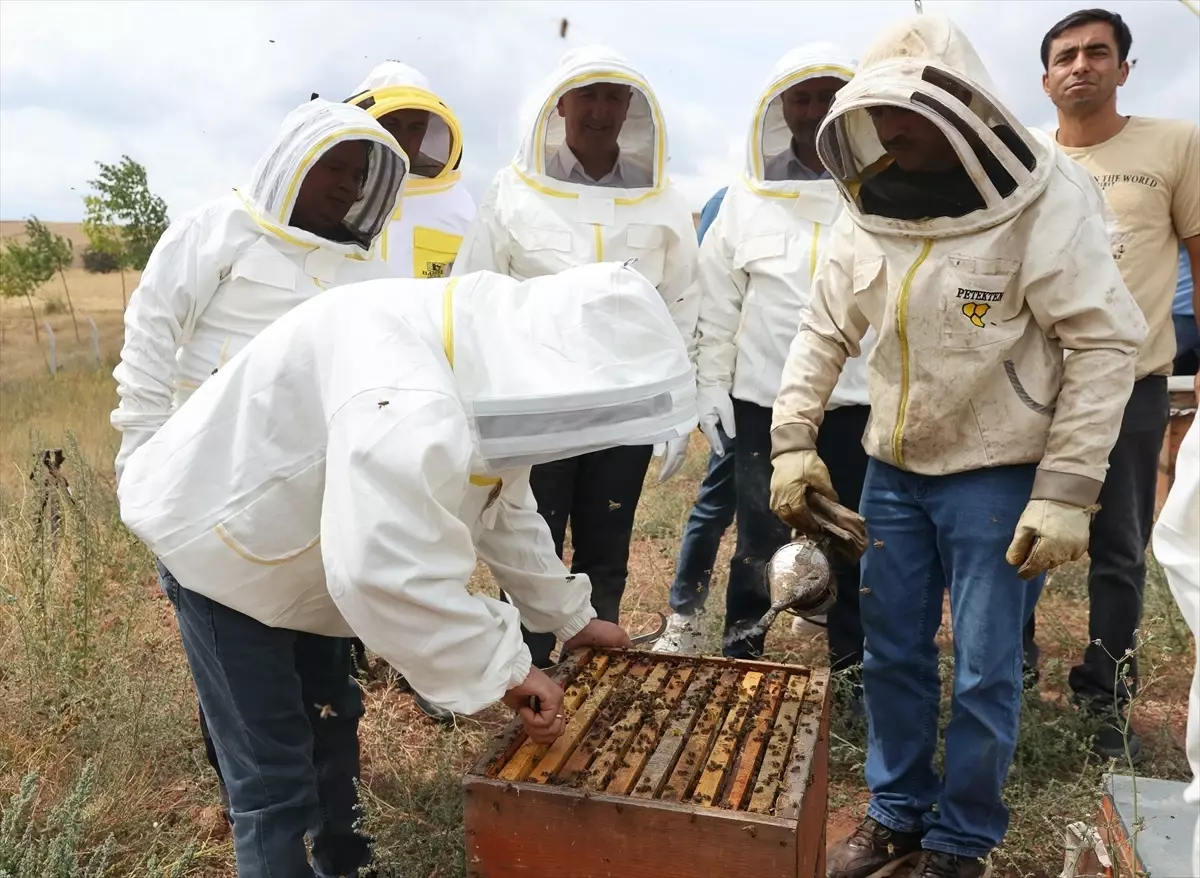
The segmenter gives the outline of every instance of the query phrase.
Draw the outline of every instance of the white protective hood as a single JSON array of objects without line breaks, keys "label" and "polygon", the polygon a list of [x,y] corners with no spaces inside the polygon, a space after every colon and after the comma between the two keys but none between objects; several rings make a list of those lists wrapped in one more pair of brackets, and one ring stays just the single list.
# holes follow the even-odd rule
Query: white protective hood
[{"label": "white protective hood", "polygon": [[[946,18],[922,14],[892,26],[865,51],[858,75],[839,93],[819,131],[818,150],[823,162],[840,185],[850,214],[861,228],[877,233],[930,238],[966,234],[997,225],[1016,215],[1042,193],[1054,165],[1054,145],[1048,138],[1030,133],[991,93],[991,81],[978,56],[963,32]],[[892,164],[877,136],[867,108],[884,105],[898,107],[918,113],[935,123],[950,141],[987,206],[964,216],[917,221],[905,221],[863,213],[858,195],[861,184]],[[944,87],[947,83],[966,90],[972,95],[966,105]],[[994,131],[1002,125],[1011,145],[1017,143],[1025,161]]]},{"label": "white protective hood", "polygon": [[[565,141],[565,124],[557,109],[558,99],[567,92],[595,82],[613,82],[631,86],[633,93],[627,116],[618,140],[622,160],[651,171],[651,192],[658,193],[666,184],[667,140],[661,109],[647,81],[631,63],[612,49],[600,46],[591,46],[573,50],[564,55],[555,69],[538,87],[529,98],[522,116],[527,133],[514,160],[518,172],[552,194],[556,192],[576,193],[584,187],[546,177],[547,163]],[[647,194],[644,189],[625,190],[641,195]],[[613,189],[613,195],[619,198],[620,189]]]},{"label": "white protective hood", "polygon": [[858,64],[847,51],[832,43],[812,43],[789,51],[776,64],[758,98],[747,136],[744,175],[753,188],[771,191],[794,191],[797,181],[768,181],[764,175],[767,160],[790,149],[792,134],[785,121],[783,110],[783,93],[793,86],[810,79],[822,77],[837,77],[848,81],[852,79]]},{"label": "white protective hood", "polygon": [[696,425],[694,372],[683,342],[658,291],[639,272],[619,263],[597,263],[518,283],[486,272],[463,276],[446,288],[442,315],[443,338],[463,403],[473,418],[479,469],[488,472],[537,464],[616,445],[652,444],[687,435]]},{"label": "white protective hood", "polygon": [[377,120],[394,111],[408,109],[424,110],[430,113],[429,127],[422,142],[420,155],[408,157],[412,175],[407,183],[406,192],[430,188],[444,188],[445,184],[456,182],[460,177],[459,167],[462,154],[462,135],[460,123],[452,111],[431,88],[427,79],[420,71],[398,61],[385,61],[374,68],[346,102],[362,108]]},{"label": "white protective hood", "polygon": [[396,140],[364,112],[348,105],[315,99],[291,111],[285,118],[275,144],[258,162],[252,172],[250,183],[240,193],[259,223],[274,234],[303,244],[338,249],[337,245],[291,225],[289,221],[304,178],[316,162],[329,150],[341,142],[355,140],[368,142],[370,149],[367,174],[361,195],[342,223],[357,242],[341,248],[368,250],[392,215],[407,171],[407,162]]}]

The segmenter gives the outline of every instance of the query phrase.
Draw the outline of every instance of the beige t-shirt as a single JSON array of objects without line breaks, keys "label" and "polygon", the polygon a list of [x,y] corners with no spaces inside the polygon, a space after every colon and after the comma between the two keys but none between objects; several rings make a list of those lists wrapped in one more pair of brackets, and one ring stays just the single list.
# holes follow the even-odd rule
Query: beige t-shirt
[{"label": "beige t-shirt", "polygon": [[1111,139],[1093,146],[1078,148],[1061,147],[1066,154],[1086,168],[1095,178],[1115,215],[1118,227],[1113,237],[1113,252],[1124,280],[1145,315],[1151,331],[1138,357],[1137,378],[1152,374],[1169,374],[1176,351],[1171,310],[1177,280],[1179,239],[1200,235],[1200,127],[1182,120],[1130,117],[1124,128]]}]

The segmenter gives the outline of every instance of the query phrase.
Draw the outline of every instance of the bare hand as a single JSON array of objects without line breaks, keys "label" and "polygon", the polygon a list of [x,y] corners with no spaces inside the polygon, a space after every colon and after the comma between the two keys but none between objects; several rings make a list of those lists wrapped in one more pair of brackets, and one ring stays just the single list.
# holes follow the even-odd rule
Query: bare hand
[{"label": "bare hand", "polygon": [[565,643],[562,648],[562,656],[572,651],[588,647],[631,648],[633,645],[627,632],[616,624],[597,619],[593,619],[577,634]]},{"label": "bare hand", "polygon": [[[509,690],[501,700],[517,714],[523,722],[527,736],[537,744],[550,745],[564,732],[563,701],[564,694],[562,688],[540,669],[532,668],[523,683]],[[532,696],[539,700],[539,711],[535,712],[530,706]]]}]

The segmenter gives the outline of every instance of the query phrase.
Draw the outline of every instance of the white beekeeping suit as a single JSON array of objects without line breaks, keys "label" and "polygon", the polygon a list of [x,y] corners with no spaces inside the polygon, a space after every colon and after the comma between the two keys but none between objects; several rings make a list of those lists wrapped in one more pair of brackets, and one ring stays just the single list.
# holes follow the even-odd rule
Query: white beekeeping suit
[{"label": "white beekeeping suit", "polygon": [[[947,20],[924,16],[878,41],[883,61],[864,56],[858,76],[840,92],[817,137],[820,156],[842,190],[846,209],[835,225],[828,255],[786,366],[772,430],[774,455],[811,446],[826,403],[810,379],[817,374],[822,385],[856,355],[869,326],[880,334],[867,358],[872,414],[864,445],[870,455],[907,471],[936,475],[1011,464],[1040,462],[1033,496],[1082,508],[1095,502],[1132,380],[1131,359],[1145,335],[1146,324],[1113,264],[1093,179],[1043,134],[1026,129],[989,92],[990,80],[971,44]],[[890,179],[891,161],[880,142],[867,109],[889,105],[916,112],[936,124],[957,153],[970,182],[971,191],[935,193],[951,215],[961,202],[961,215],[907,216],[904,210],[927,207]],[[1085,223],[1062,224],[1061,216],[1088,216]]]},{"label": "white beekeeping suit", "polygon": [[[363,110],[343,104],[314,100],[288,113],[277,137],[254,168],[248,185],[174,221],[154,249],[125,313],[125,337],[120,362],[114,372],[120,402],[110,421],[124,435],[116,463],[119,480],[126,461],[209,376],[273,321],[323,290],[345,283],[387,276],[387,269],[372,248],[395,208],[408,166],[395,140]],[[330,241],[288,223],[305,177],[329,150],[346,141],[365,141],[369,146],[368,171],[358,199],[342,223],[347,243]]]},{"label": "white beekeeping suit", "polygon": [[[1189,428],[1178,450],[1175,479],[1153,532],[1153,547],[1155,556],[1164,569],[1170,588],[1195,641],[1200,643],[1200,425],[1198,418]],[[1200,803],[1200,654],[1198,656],[1189,696],[1186,738],[1186,751],[1193,779],[1184,794],[1184,799],[1195,818],[1192,828],[1192,874],[1200,876],[1200,815],[1196,812]]]},{"label": "white beekeeping suit", "polygon": [[433,278],[449,275],[463,238],[476,214],[475,203],[463,183],[460,168],[463,149],[461,126],[453,111],[432,91],[426,77],[412,67],[395,61],[387,61],[375,67],[347,102],[364,109],[387,127],[387,116],[398,111],[414,110],[428,113],[428,126],[417,154],[409,156],[410,170],[404,189],[404,195],[380,241],[381,254],[397,277]]},{"label": "white beekeeping suit", "polygon": [[[589,47],[569,52],[537,91],[528,131],[512,164],[496,174],[455,264],[455,274],[487,269],[519,279],[537,277],[586,263],[638,259],[634,266],[660,291],[684,339],[690,343],[694,333],[697,303],[687,295],[694,275],[697,247],[694,223],[685,201],[669,182],[667,171],[667,134],[659,103],[645,78],[622,56],[604,47]],[[562,94],[594,82],[615,82],[631,86],[633,94],[627,118],[620,133],[618,171],[627,187],[569,182],[551,175],[562,169],[566,127],[555,108]]]},{"label": "white beekeeping suit", "polygon": [[[843,208],[841,194],[833,179],[788,179],[779,159],[792,158],[792,134],[783,115],[784,92],[808,79],[832,77],[850,81],[857,65],[847,52],[832,44],[813,44],[789,52],[777,63],[755,105],[747,138],[743,178],[729,186],[718,214],[701,244],[697,284],[701,288],[698,328],[698,377],[701,423],[716,449],[720,444],[715,427],[718,415],[728,436],[735,436],[729,397],[771,408],[779,391],[783,367],[821,257],[829,245],[831,226]],[[847,362],[827,407],[868,404],[864,356]]]},{"label": "white beekeeping suit", "polygon": [[[668,441],[695,427],[694,379],[685,348],[659,295],[638,273],[608,262],[521,283],[486,272],[445,280],[383,280],[340,289],[336,297],[318,297],[273,324],[222,369],[130,460],[119,488],[122,519],[161,559],[181,585],[270,626],[334,636],[356,635],[393,666],[430,702],[458,712],[475,712],[523,681],[531,668],[519,624],[568,639],[594,618],[588,577],[567,575],[526,482],[530,465],[597,448]],[[467,591],[478,551],[515,606]],[[514,481],[514,491],[476,490],[479,476]]]}]

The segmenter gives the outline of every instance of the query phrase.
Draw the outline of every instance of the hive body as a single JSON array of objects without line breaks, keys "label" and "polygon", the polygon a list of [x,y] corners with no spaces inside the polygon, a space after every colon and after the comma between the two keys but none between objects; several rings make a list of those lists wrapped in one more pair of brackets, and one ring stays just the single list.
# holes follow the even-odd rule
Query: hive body
[{"label": "hive body", "polygon": [[761,878],[765,876],[823,877],[827,784],[827,731],[828,673],[795,666],[615,650],[595,650],[580,654],[557,672],[566,692],[566,733],[550,748],[527,741],[517,721],[498,736],[464,781],[467,867],[472,878],[508,876],[659,878]]}]

